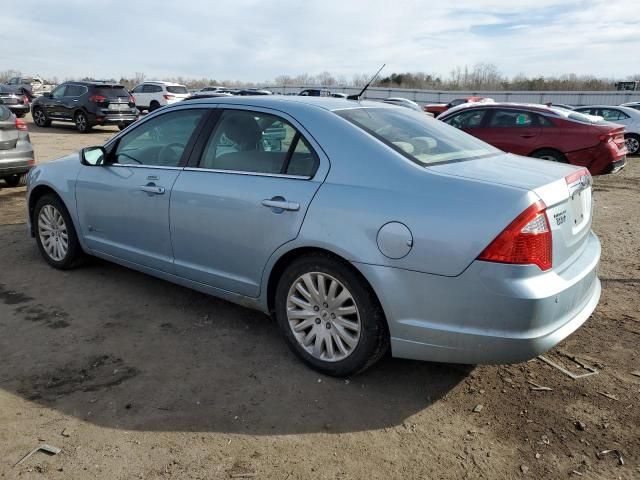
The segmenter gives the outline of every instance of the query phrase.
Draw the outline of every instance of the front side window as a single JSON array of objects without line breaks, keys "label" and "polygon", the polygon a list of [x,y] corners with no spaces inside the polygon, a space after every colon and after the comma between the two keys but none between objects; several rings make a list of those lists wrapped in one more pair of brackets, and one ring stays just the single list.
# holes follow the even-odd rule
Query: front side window
[{"label": "front side window", "polygon": [[495,110],[491,119],[489,127],[494,128],[519,128],[532,126],[534,122],[534,115],[529,112],[514,110]]},{"label": "front side window", "polygon": [[422,113],[407,109],[385,108],[354,108],[335,111],[335,113],[357,126],[411,160],[423,166],[449,161],[456,161],[470,159],[499,154],[499,150],[472,136],[450,126],[438,120],[431,119]]},{"label": "front side window", "polygon": [[142,93],[144,88],[144,85],[137,85],[132,91],[132,93]]},{"label": "front side window", "polygon": [[458,114],[448,118],[444,120],[444,122],[455,127],[459,129],[465,129],[476,128],[480,126],[486,114],[487,110],[478,110],[474,109],[472,110],[464,111]]},{"label": "front side window", "polygon": [[144,122],[139,126],[121,137],[112,156],[113,163],[125,165],[136,165],[167,166],[174,167],[179,166],[184,150],[190,139],[207,110],[203,109],[195,109],[169,112]]},{"label": "front side window", "polygon": [[200,167],[208,169],[269,174],[284,174],[311,177],[315,172],[319,163],[318,157],[306,141],[292,125],[283,119],[274,115],[264,113],[239,110],[224,110],[206,146],[201,159]]}]

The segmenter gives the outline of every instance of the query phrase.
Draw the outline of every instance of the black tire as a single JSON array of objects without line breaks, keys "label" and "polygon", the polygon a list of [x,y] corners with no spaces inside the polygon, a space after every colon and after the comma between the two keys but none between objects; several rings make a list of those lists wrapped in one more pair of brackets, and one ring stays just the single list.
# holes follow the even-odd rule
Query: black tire
[{"label": "black tire", "polygon": [[118,127],[120,131],[121,131],[125,129],[131,125],[131,123],[128,123],[124,124],[118,124]]},{"label": "black tire", "polygon": [[86,114],[86,113],[80,110],[75,113],[74,118],[75,125],[78,132],[83,133],[88,133],[92,127]]},{"label": "black tire", "polygon": [[535,158],[548,160],[553,161],[560,163],[568,163],[565,156],[559,151],[552,149],[541,149],[531,154],[531,157]]},{"label": "black tire", "polygon": [[[291,350],[303,360],[310,367],[324,374],[341,377],[354,375],[365,370],[377,362],[389,349],[389,335],[386,321],[383,311],[375,294],[371,288],[356,270],[348,264],[327,254],[318,253],[304,256],[293,261],[283,272],[278,283],[275,296],[275,315],[279,326]],[[305,350],[296,338],[289,324],[287,313],[287,306],[289,291],[300,276],[312,272],[325,273],[342,283],[351,295],[359,313],[361,326],[360,337],[355,347],[347,357],[336,361],[328,361],[317,358]]]},{"label": "black tire", "polygon": [[148,111],[151,112],[152,112],[160,108],[160,104],[156,101],[155,100],[151,101]]},{"label": "black tire", "polygon": [[45,111],[39,107],[34,107],[32,111],[33,120],[36,126],[43,128],[51,126],[51,120],[47,118]]},{"label": "black tire", "polygon": [[[32,219],[32,223],[38,247],[45,261],[55,268],[65,270],[73,268],[83,256],[83,252],[81,247],[72,221],[68,211],[59,197],[53,194],[45,194],[37,200],[34,210]],[[39,217],[42,210],[46,206],[51,206],[57,210],[61,215],[64,221],[68,238],[68,246],[67,251],[64,257],[60,259],[55,259],[51,257],[43,245],[41,237],[39,233]]]},{"label": "black tire", "polygon": [[640,135],[630,133],[625,135],[625,141],[628,151],[628,155],[633,156],[640,154]]},{"label": "black tire", "polygon": [[26,186],[27,175],[24,173],[22,174],[15,174],[9,175],[4,177],[4,180],[9,187],[22,187]]}]

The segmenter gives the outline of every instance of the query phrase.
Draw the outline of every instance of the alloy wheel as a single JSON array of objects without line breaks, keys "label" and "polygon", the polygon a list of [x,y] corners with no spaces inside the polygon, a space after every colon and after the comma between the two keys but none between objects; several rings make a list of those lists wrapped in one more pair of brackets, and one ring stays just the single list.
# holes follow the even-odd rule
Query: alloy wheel
[{"label": "alloy wheel", "polygon": [[628,152],[629,150],[629,154],[633,155],[637,154],[640,149],[640,140],[634,137],[629,137],[625,139],[625,142]]},{"label": "alloy wheel", "polygon": [[315,358],[329,362],[336,362],[347,358],[357,347],[360,337],[362,325],[358,308],[353,296],[345,286],[337,279],[325,273],[319,272],[310,272],[302,275],[295,280],[289,290],[287,298],[287,317],[291,330],[299,345]]},{"label": "alloy wheel", "polygon": [[43,110],[37,109],[33,111],[33,117],[34,121],[37,126],[42,126],[45,124],[46,120]]},{"label": "alloy wheel", "polygon": [[69,247],[69,238],[66,224],[62,215],[54,206],[47,204],[40,211],[38,218],[38,232],[41,243],[45,251],[50,258],[57,262],[61,261],[66,257]]},{"label": "alloy wheel", "polygon": [[84,114],[79,112],[76,116],[76,124],[77,128],[80,132],[84,132],[86,130],[87,124],[87,120]]}]

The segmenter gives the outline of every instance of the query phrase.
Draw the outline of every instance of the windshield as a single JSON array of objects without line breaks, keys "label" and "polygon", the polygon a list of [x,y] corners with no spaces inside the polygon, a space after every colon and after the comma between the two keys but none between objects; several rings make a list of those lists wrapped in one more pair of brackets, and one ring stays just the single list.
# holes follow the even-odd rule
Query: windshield
[{"label": "windshield", "polygon": [[167,92],[175,94],[187,94],[189,93],[186,87],[184,86],[167,86],[166,88]]},{"label": "windshield", "polygon": [[464,160],[502,153],[484,142],[442,122],[433,119],[422,113],[406,109],[384,108],[357,108],[337,111],[335,113],[349,121],[410,159],[421,165],[427,165],[442,162]]}]

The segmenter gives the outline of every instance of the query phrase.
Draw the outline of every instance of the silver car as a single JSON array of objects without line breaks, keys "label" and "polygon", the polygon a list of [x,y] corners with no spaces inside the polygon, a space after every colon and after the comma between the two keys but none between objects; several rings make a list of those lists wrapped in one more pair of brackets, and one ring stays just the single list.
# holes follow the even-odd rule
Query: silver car
[{"label": "silver car", "polygon": [[591,177],[584,168],[508,155],[452,127],[409,109],[373,102],[328,98],[268,96],[193,100],[157,110],[104,144],[34,168],[28,177],[28,225],[45,260],[56,268],[69,269],[83,253],[92,255],[273,315],[292,350],[311,367],[331,375],[352,375],[372,365],[389,350],[396,357],[444,362],[477,363],[507,363],[525,361],[551,348],[583,324],[596,307],[601,289],[597,274],[601,245],[592,231]]},{"label": "silver car", "polygon": [[11,187],[26,186],[26,175],[35,164],[34,152],[25,122],[10,111],[8,107],[0,104],[0,179],[4,180],[6,185]]}]

